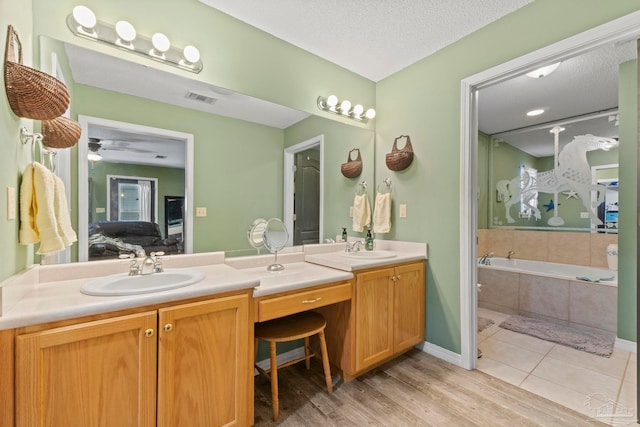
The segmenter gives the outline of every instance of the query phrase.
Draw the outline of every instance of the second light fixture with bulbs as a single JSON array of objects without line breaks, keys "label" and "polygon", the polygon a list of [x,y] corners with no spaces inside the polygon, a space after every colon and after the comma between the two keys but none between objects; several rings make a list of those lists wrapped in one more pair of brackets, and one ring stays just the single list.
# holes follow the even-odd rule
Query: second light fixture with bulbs
[{"label": "second light fixture with bulbs", "polygon": [[365,111],[364,107],[360,103],[353,106],[349,100],[339,101],[336,95],[331,95],[325,98],[320,95],[317,99],[317,104],[319,109],[325,111],[351,118],[352,119],[365,122],[375,117],[376,113],[374,109],[370,108]]}]

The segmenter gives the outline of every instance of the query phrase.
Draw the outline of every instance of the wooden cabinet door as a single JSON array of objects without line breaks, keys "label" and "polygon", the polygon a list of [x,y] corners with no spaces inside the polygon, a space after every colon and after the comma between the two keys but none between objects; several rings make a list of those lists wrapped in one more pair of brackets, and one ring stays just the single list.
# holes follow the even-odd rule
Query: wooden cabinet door
[{"label": "wooden cabinet door", "polygon": [[156,312],[146,312],[21,335],[16,337],[16,420],[18,426],[51,426],[55,427],[84,426],[151,426],[155,424],[156,412],[156,331],[157,317]]},{"label": "wooden cabinet door", "polygon": [[253,339],[253,329],[249,327],[249,296],[247,294],[181,305],[159,310],[158,426],[163,427],[185,426],[202,427],[249,425],[253,424],[253,397],[252,390],[253,372],[251,343]]},{"label": "wooden cabinet door", "polygon": [[397,353],[407,349],[424,340],[425,330],[425,294],[424,263],[416,263],[407,265],[396,267],[393,281],[394,285],[394,351]]},{"label": "wooden cabinet door", "polygon": [[394,269],[387,268],[358,274],[356,282],[356,302],[355,357],[356,371],[359,371],[389,357],[393,354],[393,325],[394,321],[393,310],[393,282],[391,278],[394,273]]}]

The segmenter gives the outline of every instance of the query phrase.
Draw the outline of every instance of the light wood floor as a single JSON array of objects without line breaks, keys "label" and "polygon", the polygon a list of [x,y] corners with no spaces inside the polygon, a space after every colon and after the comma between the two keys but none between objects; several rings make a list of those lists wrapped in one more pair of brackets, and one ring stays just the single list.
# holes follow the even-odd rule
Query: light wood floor
[{"label": "light wood floor", "polygon": [[272,421],[269,383],[264,378],[255,377],[255,426],[287,426],[462,426],[591,426],[604,424],[550,401],[478,371],[468,371],[450,364],[418,350],[413,350],[392,361],[348,383],[344,383],[335,388],[333,395],[328,395],[320,363],[314,359],[310,372],[305,370],[303,363],[279,370],[280,416],[278,423]]}]

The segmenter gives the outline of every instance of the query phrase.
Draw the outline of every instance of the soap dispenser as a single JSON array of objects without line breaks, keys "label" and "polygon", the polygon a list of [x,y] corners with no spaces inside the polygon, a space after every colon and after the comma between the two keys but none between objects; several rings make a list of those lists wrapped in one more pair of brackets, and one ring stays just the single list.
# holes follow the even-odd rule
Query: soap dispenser
[{"label": "soap dispenser", "polygon": [[342,240],[343,242],[347,242],[348,239],[347,232],[346,228],[342,228]]},{"label": "soap dispenser", "polygon": [[368,229],[367,234],[365,240],[365,249],[369,251],[373,250],[374,242],[374,240],[370,229]]}]

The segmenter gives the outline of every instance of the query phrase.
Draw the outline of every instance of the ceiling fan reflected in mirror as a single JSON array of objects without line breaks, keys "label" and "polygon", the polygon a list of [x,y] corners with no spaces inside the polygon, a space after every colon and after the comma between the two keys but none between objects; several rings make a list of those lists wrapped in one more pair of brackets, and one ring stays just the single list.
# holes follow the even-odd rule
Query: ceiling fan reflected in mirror
[{"label": "ceiling fan reflected in mirror", "polygon": [[102,154],[108,151],[138,153],[146,154],[147,153],[153,153],[153,151],[146,149],[133,147],[136,144],[128,141],[114,140],[109,140],[90,137],[88,145],[89,151],[87,160],[95,162],[103,159]]}]

